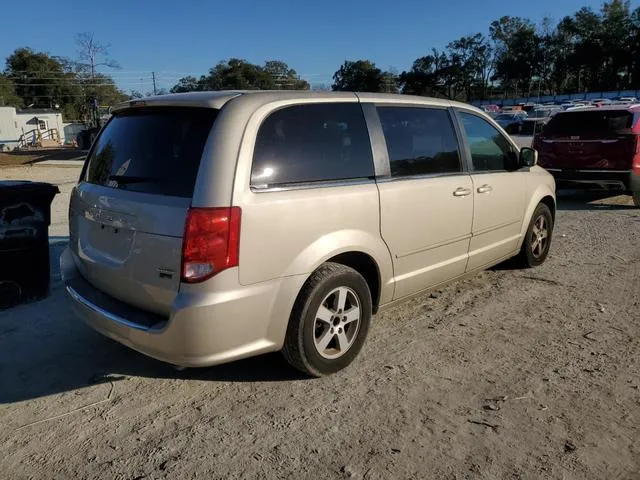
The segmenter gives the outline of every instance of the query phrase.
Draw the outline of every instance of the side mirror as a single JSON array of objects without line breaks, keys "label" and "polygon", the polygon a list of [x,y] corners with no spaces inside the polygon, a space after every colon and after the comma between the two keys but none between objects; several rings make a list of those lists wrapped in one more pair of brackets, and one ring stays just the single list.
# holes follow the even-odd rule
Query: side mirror
[{"label": "side mirror", "polygon": [[520,151],[519,158],[519,163],[520,167],[532,167],[537,165],[538,159],[538,153],[535,149],[527,147],[523,147]]}]

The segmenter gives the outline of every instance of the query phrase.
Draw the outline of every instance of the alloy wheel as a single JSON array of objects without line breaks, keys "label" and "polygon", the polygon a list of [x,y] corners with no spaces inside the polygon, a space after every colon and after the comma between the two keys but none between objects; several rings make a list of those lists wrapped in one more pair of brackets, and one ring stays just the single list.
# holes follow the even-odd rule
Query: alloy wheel
[{"label": "alloy wheel", "polygon": [[545,253],[549,239],[549,228],[547,219],[544,215],[540,215],[534,223],[532,231],[531,246],[532,255],[537,259],[541,257]]},{"label": "alloy wheel", "polygon": [[317,351],[321,356],[327,359],[336,359],[345,354],[353,344],[357,336],[361,321],[361,313],[360,302],[356,293],[348,287],[338,287],[333,290],[324,298],[319,307],[314,320],[314,344]]}]

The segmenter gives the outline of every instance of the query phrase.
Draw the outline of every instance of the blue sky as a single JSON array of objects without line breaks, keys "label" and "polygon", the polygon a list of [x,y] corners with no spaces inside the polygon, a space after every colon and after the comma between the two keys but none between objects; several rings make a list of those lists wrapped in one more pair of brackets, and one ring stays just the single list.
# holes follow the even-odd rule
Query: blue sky
[{"label": "blue sky", "polygon": [[[293,1],[275,0],[222,2],[211,0],[172,1],[110,0],[99,2],[47,1],[31,0],[27,2],[6,1],[2,8],[0,34],[0,55],[3,59],[16,48],[26,46],[55,55],[75,58],[77,50],[73,34],[80,32],[93,32],[99,41],[110,44],[111,57],[122,66],[112,74],[122,88],[150,91],[152,70],[158,72],[158,87],[170,87],[182,76],[189,74],[198,76],[222,59],[239,56],[257,64],[269,59],[282,59],[311,83],[331,83],[331,75],[345,59],[370,59],[383,69],[394,67],[400,71],[409,68],[414,59],[429,52],[432,47],[442,48],[450,41],[463,35],[488,31],[489,22],[504,15],[523,16],[538,22],[546,15],[558,20],[584,6],[600,9],[601,0],[452,0],[446,1],[420,0],[355,0]],[[631,5],[638,7],[640,0],[634,0]]]}]

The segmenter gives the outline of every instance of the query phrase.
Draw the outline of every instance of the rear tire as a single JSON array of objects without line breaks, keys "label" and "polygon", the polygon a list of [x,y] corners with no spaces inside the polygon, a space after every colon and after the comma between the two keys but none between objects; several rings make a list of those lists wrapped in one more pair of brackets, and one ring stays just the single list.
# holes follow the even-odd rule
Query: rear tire
[{"label": "rear tire", "polygon": [[640,208],[640,191],[638,192],[636,192],[632,193],[632,197],[634,205],[639,208]]},{"label": "rear tire", "polygon": [[319,267],[306,282],[296,300],[289,321],[282,353],[290,364],[310,376],[319,377],[334,373],[348,366],[359,353],[366,339],[372,317],[372,302],[370,290],[364,278],[352,268],[336,263],[326,263]]},{"label": "rear tire", "polygon": [[525,236],[520,253],[516,258],[516,264],[522,268],[530,268],[539,266],[545,261],[548,255],[553,233],[553,217],[551,211],[547,205],[540,203],[535,209]]}]

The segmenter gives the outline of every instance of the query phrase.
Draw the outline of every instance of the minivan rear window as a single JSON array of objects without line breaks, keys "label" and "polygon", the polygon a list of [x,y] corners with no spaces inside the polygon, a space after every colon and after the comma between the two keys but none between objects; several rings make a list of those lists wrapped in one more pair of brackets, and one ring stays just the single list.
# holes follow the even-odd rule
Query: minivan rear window
[{"label": "minivan rear window", "polygon": [[116,114],[108,123],[100,135],[87,161],[84,180],[91,183],[123,190],[169,196],[192,197],[196,178],[205,144],[219,110],[207,108],[157,108],[129,110]]},{"label": "minivan rear window", "polygon": [[560,113],[554,116],[544,128],[544,135],[548,137],[601,137],[614,136],[624,132],[632,127],[634,123],[634,114],[626,110],[593,110],[589,111],[584,111]]}]

